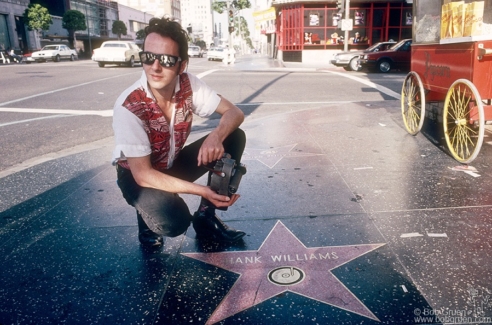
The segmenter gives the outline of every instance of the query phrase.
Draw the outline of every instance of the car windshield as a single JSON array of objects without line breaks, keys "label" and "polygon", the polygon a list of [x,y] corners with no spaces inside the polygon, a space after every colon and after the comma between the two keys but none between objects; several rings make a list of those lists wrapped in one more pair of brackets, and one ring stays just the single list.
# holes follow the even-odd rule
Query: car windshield
[{"label": "car windshield", "polygon": [[400,47],[405,43],[406,43],[407,40],[403,40],[399,42],[392,46],[389,50],[396,50]]},{"label": "car windshield", "polygon": [[103,47],[119,47],[126,48],[126,45],[125,44],[115,43],[107,43],[109,44],[104,44]]},{"label": "car windshield", "polygon": [[51,45],[53,46],[47,46],[43,47],[42,51],[43,50],[56,50],[59,48],[56,46]]}]

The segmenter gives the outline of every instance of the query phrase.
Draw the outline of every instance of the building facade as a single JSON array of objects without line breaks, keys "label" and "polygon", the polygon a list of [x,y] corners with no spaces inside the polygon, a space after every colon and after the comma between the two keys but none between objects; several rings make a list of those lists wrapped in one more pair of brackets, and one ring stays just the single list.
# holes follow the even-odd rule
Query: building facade
[{"label": "building facade", "polygon": [[[337,7],[337,0],[272,0],[272,6],[275,10],[275,37],[269,36],[268,45],[274,48],[272,56],[287,62],[300,62],[329,61],[333,54],[344,49],[346,44],[349,50],[364,49],[378,41],[397,40],[412,38],[412,0],[350,0],[350,7],[341,13]],[[350,25],[345,25],[347,12]],[[345,29],[350,29],[346,41]],[[269,30],[265,27],[265,34]]]},{"label": "building facade", "polygon": [[127,28],[127,35],[122,35],[121,38],[128,40],[134,40],[138,44],[143,44],[143,39],[137,39],[137,32],[144,29],[148,24],[149,20],[154,17],[152,14],[145,12],[120,4],[118,6],[119,20],[123,21]]},{"label": "building facade", "polygon": [[276,11],[274,7],[272,7],[272,0],[257,0],[257,5],[253,13],[253,17],[255,22],[254,35],[255,44],[255,48],[259,53],[266,54],[271,57],[273,56],[275,49],[276,39],[275,41],[276,33]]},{"label": "building facade", "polygon": [[0,50],[13,49],[20,53],[26,51],[30,46],[30,40],[34,34],[28,31],[24,24],[23,15],[25,10],[31,1],[28,0],[0,0]]},{"label": "building facade", "polygon": [[68,10],[77,10],[85,14],[87,30],[76,31],[75,36],[77,41],[75,47],[81,57],[90,58],[93,49],[99,47],[103,41],[118,39],[118,35],[112,34],[112,26],[114,21],[119,20],[123,21],[127,28],[127,35],[122,35],[120,39],[134,40],[138,43],[136,33],[145,27],[149,20],[155,15],[120,4],[116,1],[104,0],[53,0],[48,2],[48,9],[52,18],[52,23],[48,29],[40,32],[28,31],[23,18],[24,12],[32,0],[0,0],[0,49],[5,50],[11,48],[15,49],[19,54],[36,50],[47,44],[56,43],[64,43],[73,48],[73,44],[68,44],[68,31],[62,27],[62,16]]},{"label": "building facade", "polygon": [[[181,14],[181,0],[115,0],[120,4],[133,8],[159,18],[164,17],[170,18],[175,21],[182,23]],[[203,1],[195,1],[200,3]]]},{"label": "building facade", "polygon": [[212,43],[214,43],[213,16],[211,1],[182,0],[181,1],[181,8],[182,26],[191,30],[190,36],[193,42],[199,41],[203,41],[207,44],[207,48]]}]

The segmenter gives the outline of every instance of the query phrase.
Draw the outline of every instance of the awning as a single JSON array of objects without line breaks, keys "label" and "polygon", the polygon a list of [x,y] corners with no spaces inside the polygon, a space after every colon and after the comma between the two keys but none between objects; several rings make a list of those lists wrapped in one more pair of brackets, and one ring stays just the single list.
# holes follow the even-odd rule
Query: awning
[{"label": "awning", "polygon": [[270,20],[274,20],[276,19],[275,8],[271,7],[270,8],[266,10],[258,11],[253,12],[253,17],[256,23],[257,22],[262,22]]}]

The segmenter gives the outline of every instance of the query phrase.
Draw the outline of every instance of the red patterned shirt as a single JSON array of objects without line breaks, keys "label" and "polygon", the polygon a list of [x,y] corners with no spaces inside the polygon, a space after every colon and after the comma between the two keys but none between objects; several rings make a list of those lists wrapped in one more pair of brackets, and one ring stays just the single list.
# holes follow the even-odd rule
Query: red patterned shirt
[{"label": "red patterned shirt", "polygon": [[173,112],[171,121],[168,123],[148,88],[145,73],[142,78],[119,97],[114,107],[113,128],[115,132],[116,145],[112,159],[124,168],[129,168],[125,157],[142,157],[150,154],[152,166],[158,170],[163,170],[171,167],[173,162],[185,144],[191,130],[193,114],[197,114],[204,117],[212,114],[220,101],[220,97],[197,77],[183,72],[179,79],[173,99]]}]

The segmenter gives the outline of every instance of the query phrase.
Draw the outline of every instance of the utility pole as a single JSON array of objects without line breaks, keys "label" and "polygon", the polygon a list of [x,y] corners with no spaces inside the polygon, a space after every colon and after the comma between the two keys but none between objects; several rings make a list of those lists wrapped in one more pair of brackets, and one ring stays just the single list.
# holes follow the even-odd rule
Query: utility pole
[{"label": "utility pole", "polygon": [[[344,35],[344,51],[346,52],[348,51],[349,33],[349,29],[346,29]],[[350,0],[345,0],[345,20],[348,21],[349,21],[350,17],[349,18]]]},{"label": "utility pole", "polygon": [[[92,55],[92,48],[90,32],[89,17],[88,18],[87,6],[89,6],[89,5],[86,1],[84,4],[86,15],[87,32],[88,34],[89,52],[89,59]],[[84,51],[85,53],[85,48]]]},{"label": "utility pole", "polygon": [[226,1],[227,6],[228,24],[228,55],[227,64],[228,64],[232,63],[233,59],[230,55],[233,55],[232,34],[234,30],[234,11],[230,0]]},{"label": "utility pole", "polygon": [[350,19],[350,0],[337,0],[337,7],[339,10],[339,14],[341,14],[345,12],[345,18],[341,19],[341,23],[339,20],[339,25],[344,33],[344,51],[347,52],[348,50],[349,33],[352,29],[353,24],[351,20]]}]

